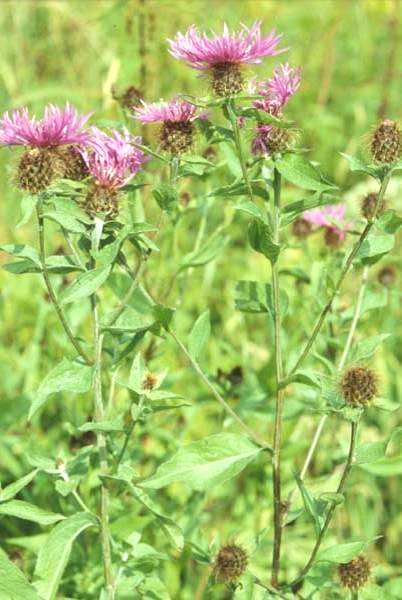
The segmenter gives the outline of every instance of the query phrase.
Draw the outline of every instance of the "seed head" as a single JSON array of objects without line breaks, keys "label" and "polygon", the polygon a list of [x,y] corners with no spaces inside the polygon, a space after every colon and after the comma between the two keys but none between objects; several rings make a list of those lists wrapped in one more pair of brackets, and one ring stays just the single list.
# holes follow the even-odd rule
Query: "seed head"
[{"label": "seed head", "polygon": [[234,583],[243,575],[246,570],[248,562],[248,557],[246,551],[241,547],[235,544],[228,544],[221,547],[216,557],[213,571],[217,581],[224,583]]},{"label": "seed head", "polygon": [[24,152],[19,159],[16,176],[16,181],[19,188],[32,194],[36,194],[45,190],[59,177],[63,176],[64,166],[63,162],[56,151],[48,148],[32,148]]},{"label": "seed head", "polygon": [[374,398],[378,392],[377,378],[374,372],[369,368],[358,366],[354,366],[347,369],[341,380],[341,389],[343,398],[348,405],[355,407],[363,407],[369,404]]},{"label": "seed head", "polygon": [[347,563],[339,565],[338,571],[342,586],[352,590],[357,590],[365,586],[369,579],[371,571],[371,566],[367,559],[363,556],[358,556]]},{"label": "seed head", "polygon": [[99,215],[101,215],[110,220],[116,217],[119,211],[119,190],[102,186],[95,182],[89,186],[89,187],[83,203],[83,207],[89,215],[93,217]]},{"label": "seed head", "polygon": [[379,283],[380,283],[386,287],[390,287],[395,283],[396,277],[396,271],[394,267],[389,265],[384,267],[379,271],[378,275],[378,279]]},{"label": "seed head", "polygon": [[295,237],[302,238],[306,237],[311,233],[312,229],[312,223],[302,217],[298,217],[293,223],[292,228],[292,232]]},{"label": "seed head", "polygon": [[376,211],[378,196],[376,193],[369,193],[364,197],[362,202],[361,209],[362,216],[368,220],[368,221],[373,220],[374,216],[378,216],[384,212],[385,208],[385,202],[383,201],[381,202]]},{"label": "seed head", "polygon": [[392,163],[399,159],[401,152],[401,133],[398,122],[387,119],[379,123],[372,136],[370,147],[373,160],[377,163]]}]

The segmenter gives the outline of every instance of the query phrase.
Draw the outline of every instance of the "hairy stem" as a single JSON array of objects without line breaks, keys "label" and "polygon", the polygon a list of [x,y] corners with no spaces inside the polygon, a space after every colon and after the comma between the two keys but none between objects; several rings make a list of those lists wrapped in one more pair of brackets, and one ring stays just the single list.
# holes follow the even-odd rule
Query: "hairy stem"
[{"label": "hairy stem", "polygon": [[373,226],[378,208],[381,204],[391,175],[386,175],[382,181],[378,196],[375,214],[372,220],[367,223],[357,242],[352,249],[348,257],[334,288],[332,295],[323,309],[317,320],[312,333],[308,340],[295,365],[290,371],[289,376],[296,372],[307,357],[325,320],[325,319],[331,308],[335,298],[339,292],[340,288],[358,252],[371,230]]},{"label": "hairy stem", "polygon": [[[316,557],[331,521],[336,507],[336,503],[332,502],[328,511],[323,525],[312,552],[308,561],[298,577],[286,587],[293,587],[302,581],[308,573],[313,565]],[[347,460],[344,467],[341,479],[336,491],[338,494],[342,494],[345,489],[346,483],[352,468],[357,440],[357,436],[358,422],[351,422],[351,431],[349,449]]]},{"label": "hairy stem", "polygon": [[[100,508],[101,536],[104,574],[107,596],[108,600],[113,600],[114,596],[114,591],[110,540],[109,523],[109,493],[103,476],[107,475],[108,469],[106,438],[105,434],[101,430],[96,433],[100,464],[100,471],[102,479],[101,486],[101,504]],[[91,299],[93,314],[94,346],[95,357],[94,372],[94,396],[95,422],[102,422],[104,419],[104,408],[102,392],[102,383],[101,379],[102,369],[102,356],[103,336],[100,332],[100,325],[98,307],[98,297],[94,294]],[[97,251],[102,231],[103,223],[99,220],[95,218],[95,224],[93,240],[93,250]]]},{"label": "hairy stem", "polygon": [[[271,583],[274,587],[278,587],[278,577],[280,565],[280,559],[282,532],[282,513],[281,490],[281,445],[283,404],[284,392],[280,385],[283,376],[283,372],[281,349],[281,325],[280,302],[279,276],[277,262],[271,262],[274,314],[274,318],[276,389],[275,421],[274,428],[273,459],[273,491],[274,513],[274,540],[272,562],[272,574]],[[273,226],[273,240],[275,244],[279,244],[280,197],[281,187],[281,177],[278,171],[274,168],[274,203]]]},{"label": "hairy stem", "polygon": [[49,296],[52,303],[68,338],[74,347],[78,354],[82,357],[86,364],[91,365],[94,363],[82,347],[80,343],[75,337],[67,321],[66,317],[62,308],[58,301],[50,279],[46,264],[45,237],[44,219],[42,209],[41,202],[39,199],[37,209],[37,217],[38,223],[40,259],[43,278],[46,285]]},{"label": "hairy stem", "polygon": [[253,201],[253,193],[251,184],[248,173],[242,145],[239,127],[233,104],[227,103],[227,109],[228,113],[232,127],[234,137],[235,145],[238,156],[239,161],[241,168],[243,177],[247,190],[250,201]]},{"label": "hairy stem", "polygon": [[174,332],[170,328],[167,333],[169,333],[188,360],[191,366],[211,392],[217,401],[222,405],[225,410],[256,443],[264,449],[268,450],[272,450],[272,448],[254,432],[243,421],[235,412],[226,401],[219,393],[204,373],[199,365],[192,357],[185,346]]}]

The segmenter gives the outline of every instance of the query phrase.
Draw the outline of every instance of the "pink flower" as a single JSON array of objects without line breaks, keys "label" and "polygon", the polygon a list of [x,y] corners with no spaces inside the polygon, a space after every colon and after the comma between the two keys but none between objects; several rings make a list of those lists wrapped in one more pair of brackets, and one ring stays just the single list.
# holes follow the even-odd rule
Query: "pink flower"
[{"label": "pink flower", "polygon": [[211,38],[204,33],[200,34],[195,25],[190,26],[185,34],[178,32],[174,40],[168,40],[170,47],[169,53],[175,58],[186,61],[189,66],[198,70],[205,70],[220,64],[239,64],[243,63],[256,64],[261,63],[262,57],[275,55],[283,51],[276,49],[282,36],[276,34],[274,30],[266,37],[261,36],[261,21],[256,21],[249,29],[244,24],[239,32],[230,33],[226,24],[222,27],[224,32],[220,35],[214,34]]},{"label": "pink flower", "polygon": [[134,109],[134,115],[140,122],[144,123],[159,122],[163,123],[167,122],[176,123],[186,123],[191,122],[200,117],[198,113],[197,107],[185,101],[175,99],[169,102],[163,102],[147,104],[142,101],[142,105]]},{"label": "pink flower", "polygon": [[78,148],[84,160],[90,173],[95,180],[97,184],[105,188],[114,189],[120,188],[127,184],[149,158],[144,155],[144,153],[132,144],[141,144],[141,137],[132,137],[126,129],[122,134],[116,130],[111,131],[110,135],[94,127],[91,130],[90,139],[84,148]]},{"label": "pink flower", "polygon": [[254,106],[272,115],[277,116],[281,113],[282,108],[286,105],[290,98],[299,88],[301,79],[301,68],[291,68],[287,62],[275,68],[273,77],[267,81],[258,83],[258,89],[259,93],[263,98],[254,102]]},{"label": "pink flower", "polygon": [[328,205],[318,208],[306,211],[303,214],[303,218],[314,225],[328,229],[337,235],[341,241],[343,241],[347,231],[351,228],[351,223],[345,222],[346,204],[336,204],[334,205]]},{"label": "pink flower", "polygon": [[85,143],[90,135],[83,128],[92,113],[81,116],[71,104],[67,103],[64,108],[49,104],[45,107],[43,118],[37,121],[36,116],[30,117],[27,108],[15,110],[10,117],[7,111],[0,121],[0,145],[19,145],[37,147],[46,147]]}]

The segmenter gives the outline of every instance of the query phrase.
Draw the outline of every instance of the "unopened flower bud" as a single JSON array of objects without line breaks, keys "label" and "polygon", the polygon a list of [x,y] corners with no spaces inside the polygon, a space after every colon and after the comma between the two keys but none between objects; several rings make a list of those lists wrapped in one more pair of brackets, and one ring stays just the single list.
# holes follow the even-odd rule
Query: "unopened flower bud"
[{"label": "unopened flower bud", "polygon": [[346,403],[353,407],[363,407],[369,404],[374,399],[378,392],[377,378],[374,372],[369,368],[358,366],[353,366],[346,370],[341,380],[341,389],[342,395]]},{"label": "unopened flower bud", "polygon": [[401,152],[401,133],[398,122],[387,119],[379,123],[372,136],[370,147],[373,160],[377,163],[392,163],[399,159]]},{"label": "unopened flower bud", "polygon": [[385,205],[384,201],[381,201],[377,209],[378,194],[374,193],[368,193],[363,199],[361,207],[361,210],[363,217],[370,221],[375,217],[373,216],[378,216],[383,213],[385,209]]},{"label": "unopened flower bud", "polygon": [[293,222],[292,227],[292,232],[294,236],[300,238],[304,238],[308,236],[312,231],[312,223],[303,217],[299,217]]},{"label": "unopened flower bud", "polygon": [[395,283],[396,277],[396,271],[394,267],[390,265],[384,267],[379,271],[378,275],[378,279],[379,283],[380,283],[386,287],[390,287]]},{"label": "unopened flower bud", "polygon": [[83,207],[90,216],[97,216],[101,215],[107,218],[112,219],[118,215],[119,209],[119,191],[116,189],[106,187],[93,183],[88,189],[85,199],[83,203]]},{"label": "unopened flower bud", "polygon": [[241,547],[235,544],[228,544],[221,547],[216,557],[213,571],[217,581],[224,583],[234,583],[243,575],[246,570],[248,562],[248,557],[246,551]]},{"label": "unopened flower bud", "polygon": [[370,577],[371,569],[370,564],[364,556],[359,556],[344,564],[340,564],[338,568],[339,576],[343,587],[354,591],[359,589],[366,585]]}]

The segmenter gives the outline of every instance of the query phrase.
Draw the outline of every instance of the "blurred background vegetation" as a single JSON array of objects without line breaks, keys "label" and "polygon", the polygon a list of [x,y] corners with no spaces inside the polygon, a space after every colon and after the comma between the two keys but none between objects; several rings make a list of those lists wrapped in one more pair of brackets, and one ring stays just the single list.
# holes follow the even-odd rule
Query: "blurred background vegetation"
[{"label": "blurred background vegetation", "polygon": [[[302,131],[302,140],[313,158],[344,192],[351,218],[357,217],[360,198],[374,187],[362,175],[351,173],[338,152],[356,153],[373,125],[382,117],[401,118],[401,3],[397,0],[115,0],[8,0],[0,3],[0,112],[25,105],[40,113],[44,104],[70,101],[83,111],[96,111],[95,120],[122,121],[122,113],[111,92],[134,84],[149,101],[181,93],[206,94],[206,81],[168,55],[166,40],[192,23],[219,31],[224,20],[232,27],[261,18],[265,32],[273,28],[284,34],[284,45],[291,47],[285,59],[303,68],[302,86],[287,109]],[[261,384],[272,379],[272,354],[259,317],[233,312],[233,292],[236,280],[248,278],[264,280],[263,261],[245,247],[244,222],[223,200],[207,201],[201,182],[184,188],[193,200],[174,243],[178,254],[170,253],[172,232],[166,224],[160,239],[162,254],[149,269],[148,284],[161,292],[174,271],[177,255],[190,249],[202,218],[206,232],[232,224],[227,248],[218,261],[178,281],[180,312],[179,326],[185,333],[200,312],[210,306],[215,336],[208,350],[206,369],[213,377],[241,365],[247,376],[235,391],[229,382],[229,398],[262,433],[271,425],[272,407],[265,411],[266,397]],[[26,424],[27,408],[34,389],[58,359],[69,352],[51,307],[43,302],[44,290],[36,275],[20,277],[0,272],[1,347],[0,352],[0,474],[4,484],[28,472],[26,453],[34,448],[51,455],[66,451],[68,436],[90,411],[91,399],[55,400],[31,426]],[[370,538],[383,535],[373,551],[373,561],[379,564],[379,581],[401,576],[388,590],[391,598],[402,598],[402,506],[400,480],[402,457],[388,479],[362,470],[353,475],[354,488],[334,524],[333,541],[347,541],[349,535]],[[241,477],[204,498],[179,488],[166,493],[166,505],[191,533],[195,520],[210,541],[214,536],[254,534],[271,524],[268,473],[263,461],[244,472]],[[152,368],[170,368],[169,383],[195,404],[178,415],[158,416],[156,436],[151,426],[140,435],[141,447],[133,450],[133,462],[145,453],[151,460],[145,469],[152,470],[152,460],[160,460],[178,439],[188,441],[220,430],[223,416],[168,343],[153,353]],[[397,403],[401,390],[401,295],[397,288],[385,289],[376,281],[377,266],[370,279],[375,308],[363,316],[361,328],[365,337],[383,331],[394,334],[376,360],[384,396]],[[35,243],[35,228],[32,222],[18,229],[21,195],[11,184],[14,152],[3,148],[0,155],[0,241]],[[317,419],[305,413],[309,395],[297,389],[288,408],[284,455],[290,482],[292,468],[301,461]],[[173,598],[202,598],[206,570],[184,559],[166,565],[164,579]],[[7,548],[30,568],[33,550],[42,541],[39,527],[8,518],[0,526]],[[323,476],[325,490],[334,464],[342,459],[347,442],[344,430],[335,423],[327,428],[311,474]],[[306,245],[291,247],[288,256],[291,265],[306,269],[317,287],[333,258],[316,238]],[[289,332],[286,344],[292,349],[294,331],[311,318],[314,289],[290,277],[291,309],[285,324]],[[363,441],[384,440],[401,419],[399,413],[370,413]],[[358,274],[352,273],[338,307],[334,352],[338,352],[337,337],[343,334],[355,295]],[[289,532],[290,553],[301,563],[311,545],[308,521],[295,534]],[[52,487],[44,477],[25,493],[48,508],[58,508]],[[82,598],[91,598],[92,584],[78,568],[72,571],[73,586],[82,585]],[[134,508],[124,521],[114,523],[115,535],[132,520],[146,531],[147,519]],[[394,178],[388,200],[395,209],[400,202],[401,179]],[[270,547],[270,530],[255,567],[264,572]],[[148,221],[155,222],[156,209],[145,191],[142,201]],[[269,78],[274,61],[268,60],[254,70],[259,79]],[[80,307],[72,307],[71,317],[76,325],[89,317]],[[230,179],[219,169],[211,186],[226,184]],[[400,265],[400,243],[389,262]],[[191,515],[176,513],[187,501]],[[61,241],[54,229],[54,251]],[[290,200],[296,191],[288,189]]]}]

